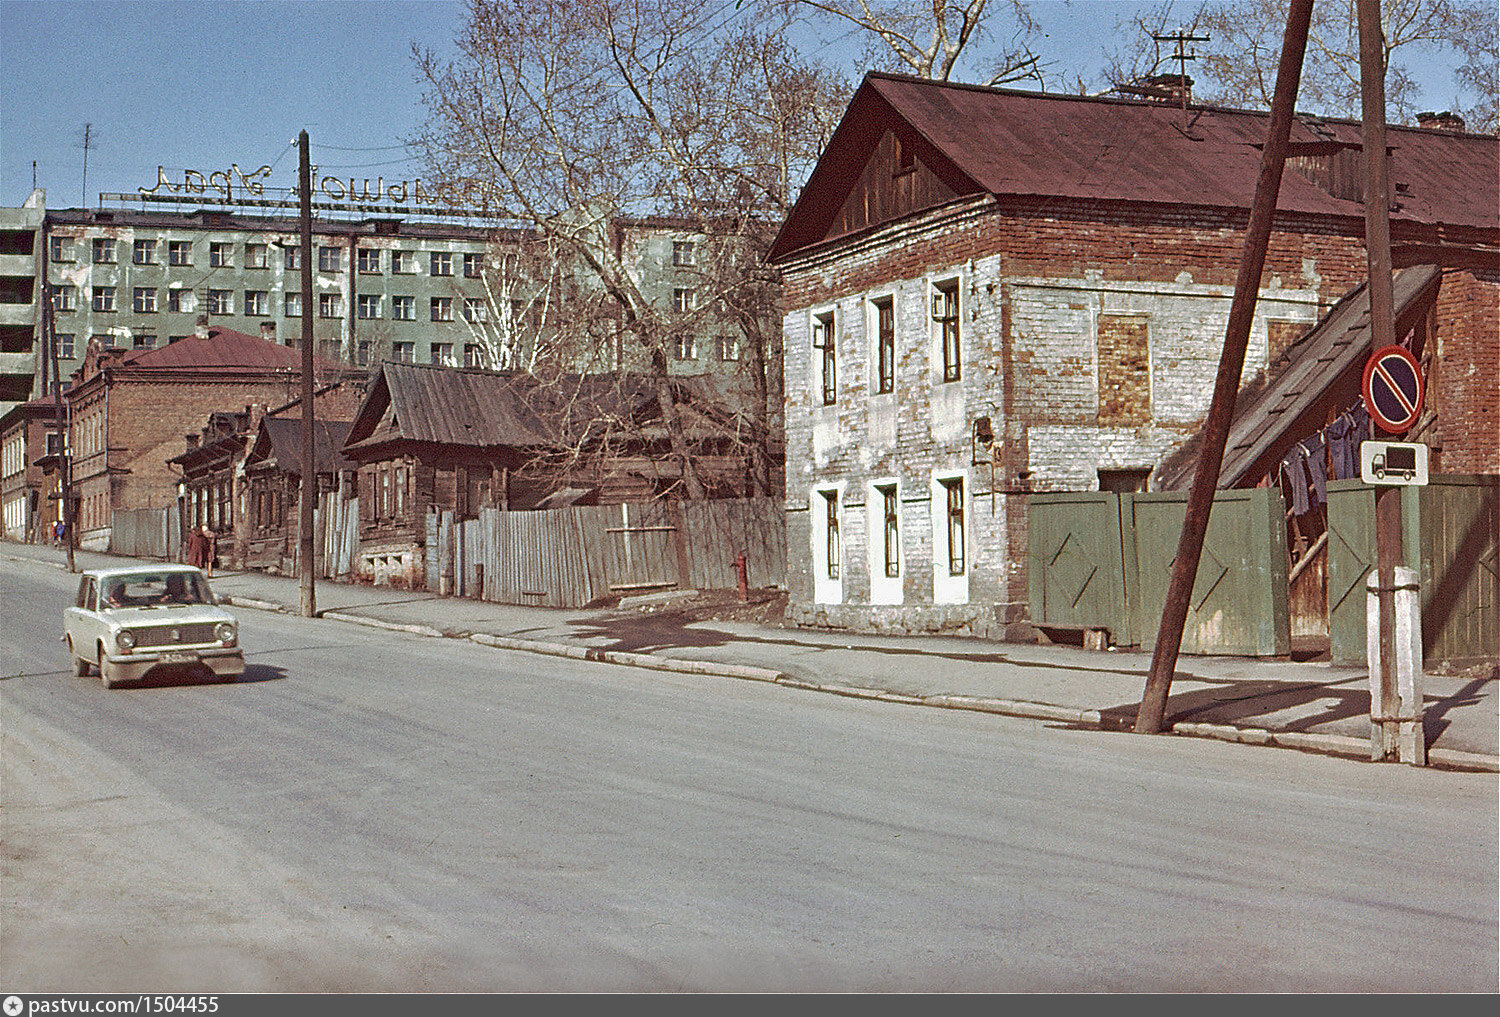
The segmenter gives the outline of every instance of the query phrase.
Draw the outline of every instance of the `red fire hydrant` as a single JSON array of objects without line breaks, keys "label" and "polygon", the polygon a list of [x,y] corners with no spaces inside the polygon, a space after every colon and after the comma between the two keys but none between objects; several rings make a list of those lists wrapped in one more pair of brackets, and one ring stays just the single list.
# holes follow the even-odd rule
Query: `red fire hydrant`
[{"label": "red fire hydrant", "polygon": [[748,565],[746,551],[740,551],[733,563],[737,573],[739,596],[742,601],[748,601],[749,590],[748,579]]}]

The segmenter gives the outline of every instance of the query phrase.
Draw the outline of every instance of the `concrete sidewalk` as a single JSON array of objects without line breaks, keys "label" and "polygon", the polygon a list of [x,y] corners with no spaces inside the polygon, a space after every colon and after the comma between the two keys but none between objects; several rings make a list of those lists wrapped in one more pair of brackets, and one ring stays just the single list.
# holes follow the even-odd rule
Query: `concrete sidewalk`
[{"label": "concrete sidewalk", "polygon": [[[504,605],[417,592],[319,581],[316,599],[319,617],[437,637],[466,638],[485,645],[650,668],[763,681],[798,688],[899,703],[990,712],[1092,728],[1130,730],[1150,663],[1150,654],[945,637],[879,637],[724,621],[692,621],[671,609],[649,612],[634,608],[567,610]],[[1369,759],[1369,691],[1367,669],[1236,657],[1181,656],[1168,705],[1168,721],[1174,733]],[[1500,665],[1461,674],[1424,677],[1429,765],[1500,772]],[[241,607],[296,613],[301,602],[298,579],[255,572],[220,572],[211,582],[216,593]],[[54,548],[5,544],[3,554],[62,565],[66,556]],[[80,569],[119,559],[80,552],[76,558]]]}]

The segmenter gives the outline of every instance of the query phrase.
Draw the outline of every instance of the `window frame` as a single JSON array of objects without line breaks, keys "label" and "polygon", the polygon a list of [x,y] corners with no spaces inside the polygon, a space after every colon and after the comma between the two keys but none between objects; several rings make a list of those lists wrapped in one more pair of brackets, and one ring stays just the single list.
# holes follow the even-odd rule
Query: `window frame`
[{"label": "window frame", "polygon": [[880,395],[893,394],[895,389],[896,371],[895,346],[895,301],[893,293],[870,299],[873,320],[875,384],[873,394]]},{"label": "window frame", "polygon": [[392,341],[392,361],[399,363],[415,363],[415,341]]},{"label": "window frame", "polygon": [[288,318],[301,318],[303,312],[302,293],[298,291],[286,291],[283,295],[284,316]]},{"label": "window frame", "polygon": [[342,318],[343,311],[340,293],[318,293],[318,315],[319,319],[332,320]]},{"label": "window frame", "polygon": [[837,362],[837,348],[838,334],[836,313],[832,308],[825,311],[813,313],[811,329],[813,349],[821,351],[821,364],[818,372],[821,382],[821,406],[836,406],[838,393]]},{"label": "window frame", "polygon": [[91,286],[91,310],[95,313],[115,313],[117,309],[117,295],[115,286],[107,285]]},{"label": "window frame", "polygon": [[431,251],[430,256],[430,277],[449,277],[453,276],[452,252]]},{"label": "window frame", "polygon": [[269,291],[263,290],[245,290],[243,295],[244,303],[244,314],[248,316],[266,317],[269,313]]},{"label": "window frame", "polygon": [[137,265],[155,265],[159,263],[156,254],[157,240],[153,238],[138,238],[133,240],[132,247],[132,264]]},{"label": "window frame", "polygon": [[104,237],[97,237],[92,239],[91,254],[91,264],[117,264],[116,238]]},{"label": "window frame", "polygon": [[133,312],[139,314],[152,314],[157,313],[157,287],[133,287],[132,300]]},{"label": "window frame", "polygon": [[360,320],[380,320],[383,301],[380,294],[357,294],[356,301],[356,317]]},{"label": "window frame", "polygon": [[229,316],[234,314],[233,305],[233,290],[227,289],[210,288],[207,292],[207,297],[205,310],[208,315]]},{"label": "window frame", "polygon": [[933,321],[938,327],[937,347],[943,384],[962,381],[962,344],[960,279],[949,279],[934,282],[932,286]]},{"label": "window frame", "polygon": [[392,320],[405,321],[417,321],[415,314],[415,295],[392,295]]},{"label": "window frame", "polygon": [[482,277],[483,259],[482,253],[466,252],[462,254],[462,277],[468,279],[478,279]]},{"label": "window frame", "polygon": [[342,259],[343,247],[334,245],[320,245],[318,249],[318,272],[333,274],[343,272]]},{"label": "window frame", "polygon": [[193,242],[189,240],[168,240],[167,244],[168,254],[168,267],[191,267],[193,263]]},{"label": "window frame", "polygon": [[357,247],[356,252],[356,270],[358,274],[367,275],[382,275],[382,270],[381,248],[375,248]]},{"label": "window frame", "polygon": [[209,245],[209,268],[233,268],[233,242],[211,241]]},{"label": "window frame", "polygon": [[53,263],[75,263],[77,258],[74,242],[76,238],[70,235],[60,235],[54,234],[49,236],[48,247],[49,261]]},{"label": "window frame", "polygon": [[430,314],[429,321],[434,322],[451,322],[455,320],[453,314],[453,298],[448,296],[435,296],[430,298]]}]

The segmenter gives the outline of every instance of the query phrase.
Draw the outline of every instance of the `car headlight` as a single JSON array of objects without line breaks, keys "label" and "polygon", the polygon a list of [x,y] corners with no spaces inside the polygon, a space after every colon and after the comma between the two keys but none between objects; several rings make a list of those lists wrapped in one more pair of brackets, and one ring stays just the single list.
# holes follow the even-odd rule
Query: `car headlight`
[{"label": "car headlight", "polygon": [[123,652],[130,652],[136,644],[136,636],[131,630],[123,629],[116,634],[115,641],[118,649]]},{"label": "car headlight", "polygon": [[215,631],[216,638],[225,646],[232,646],[236,643],[237,635],[235,625],[229,622],[221,622],[216,626]]}]

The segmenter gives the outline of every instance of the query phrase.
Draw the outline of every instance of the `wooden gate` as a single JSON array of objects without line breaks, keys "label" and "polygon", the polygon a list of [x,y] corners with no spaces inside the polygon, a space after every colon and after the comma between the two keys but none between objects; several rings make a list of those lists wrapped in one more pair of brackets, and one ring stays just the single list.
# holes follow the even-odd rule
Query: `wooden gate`
[{"label": "wooden gate", "polygon": [[678,577],[689,570],[679,568],[678,553],[679,521],[672,518],[668,503],[652,502],[606,507],[610,525],[606,527],[608,552],[605,563],[609,593],[622,596],[671,589],[679,585]]}]

